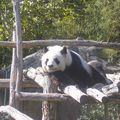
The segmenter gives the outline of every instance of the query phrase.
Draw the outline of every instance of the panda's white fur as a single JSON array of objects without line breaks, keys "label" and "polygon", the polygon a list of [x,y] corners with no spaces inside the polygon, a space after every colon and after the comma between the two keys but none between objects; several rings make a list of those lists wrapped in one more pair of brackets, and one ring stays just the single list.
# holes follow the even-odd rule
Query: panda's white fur
[{"label": "panda's white fur", "polygon": [[101,83],[105,84],[106,82],[105,78],[97,71],[91,66],[77,53],[76,52],[69,49],[63,46],[61,46],[55,45],[57,46],[53,46],[47,47],[48,51],[42,56],[41,61],[42,67],[44,71],[45,72],[52,73],[58,71],[60,71],[67,75],[74,80],[74,82],[78,84],[81,87],[91,86],[97,83]]},{"label": "panda's white fur", "polygon": [[[51,46],[47,47],[48,51],[42,56],[41,61],[42,67],[45,72],[51,72],[60,71],[64,71],[66,67],[70,65],[72,62],[72,58],[70,54],[69,50],[67,50],[67,54],[65,55],[61,55],[61,52],[60,51],[64,48],[60,46],[55,45],[57,46]],[[60,63],[58,64],[57,65],[54,59],[57,58],[58,59]],[[46,65],[46,60],[49,59],[48,63]],[[52,65],[54,67],[48,67]]]},{"label": "panda's white fur", "polygon": [[[62,56],[60,51],[64,48],[61,46],[55,45],[57,46],[51,46],[47,47],[48,51],[47,50],[46,54],[43,55],[41,59],[42,65],[43,70],[46,72],[54,72],[60,70],[60,71],[64,71],[66,67],[71,65],[72,63],[72,57],[70,51],[71,51],[79,57],[81,62],[82,62],[82,64],[86,70],[86,71],[90,73],[91,71],[88,65],[84,59],[83,61],[83,58],[77,53],[76,52],[69,49],[67,49],[67,54],[63,55]],[[60,63],[58,64],[56,64],[54,60],[55,58],[59,59]],[[47,58],[48,59],[50,60],[48,62],[47,65],[45,63]],[[54,66],[50,68],[49,66],[52,65]]]}]

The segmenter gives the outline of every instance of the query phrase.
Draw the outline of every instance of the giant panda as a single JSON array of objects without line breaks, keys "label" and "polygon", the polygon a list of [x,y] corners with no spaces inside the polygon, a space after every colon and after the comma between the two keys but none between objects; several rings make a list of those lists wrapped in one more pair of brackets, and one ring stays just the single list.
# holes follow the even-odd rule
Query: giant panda
[{"label": "giant panda", "polygon": [[[62,78],[62,76],[64,77],[69,76],[67,77],[73,80],[75,84],[79,86],[79,88],[87,88],[91,87],[96,84],[98,83],[107,84],[106,79],[106,78],[99,73],[95,68],[90,65],[76,52],[72,50],[65,46],[61,46],[55,45],[56,46],[51,46],[47,47],[45,54],[44,53],[41,59],[41,64],[44,72],[49,73],[56,74],[56,71],[59,78],[60,76],[60,79],[64,79],[63,83],[66,82],[64,78]],[[68,80],[67,83],[69,82]],[[58,75],[59,74],[61,75]]]}]

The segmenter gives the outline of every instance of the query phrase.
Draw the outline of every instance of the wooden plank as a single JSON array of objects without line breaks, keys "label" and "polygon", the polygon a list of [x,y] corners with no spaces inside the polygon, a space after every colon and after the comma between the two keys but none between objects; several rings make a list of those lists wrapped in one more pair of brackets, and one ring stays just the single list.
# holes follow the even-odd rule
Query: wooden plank
[{"label": "wooden plank", "polygon": [[[52,40],[35,40],[27,41],[23,41],[23,47],[25,48],[38,47],[42,46],[57,45],[55,44],[60,45],[65,45],[72,46],[70,45],[77,46],[90,46],[88,47],[93,46],[105,48],[119,49],[118,50],[120,49],[120,43],[114,42],[115,43],[109,42],[100,42],[92,40],[80,40],[70,39],[72,40],[68,39],[64,40],[60,39],[54,39]],[[0,46],[3,47],[16,47],[15,44],[15,42],[5,41],[0,41]]]},{"label": "wooden plank", "polygon": [[22,113],[14,108],[10,106],[1,106],[0,109],[0,113],[6,113],[11,116],[14,120],[33,120],[33,119],[26,115]]}]

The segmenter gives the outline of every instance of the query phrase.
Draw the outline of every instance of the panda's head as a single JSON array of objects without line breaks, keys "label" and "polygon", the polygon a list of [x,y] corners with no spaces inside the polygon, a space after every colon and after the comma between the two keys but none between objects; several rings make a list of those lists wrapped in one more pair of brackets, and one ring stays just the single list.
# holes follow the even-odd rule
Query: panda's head
[{"label": "panda's head", "polygon": [[57,46],[51,46],[47,47],[47,50],[45,54],[44,53],[41,59],[41,62],[43,70],[46,72],[51,72],[60,71],[64,71],[66,67],[70,65],[72,62],[72,58],[70,52],[68,48],[64,46],[59,46],[55,45]]}]

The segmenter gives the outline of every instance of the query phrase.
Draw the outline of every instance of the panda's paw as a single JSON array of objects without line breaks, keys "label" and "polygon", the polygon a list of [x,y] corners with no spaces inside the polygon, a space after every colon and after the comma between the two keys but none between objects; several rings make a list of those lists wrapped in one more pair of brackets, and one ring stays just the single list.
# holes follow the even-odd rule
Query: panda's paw
[{"label": "panda's paw", "polygon": [[36,70],[37,75],[38,74],[42,74],[43,76],[44,72],[43,70],[42,67],[37,67]]}]

